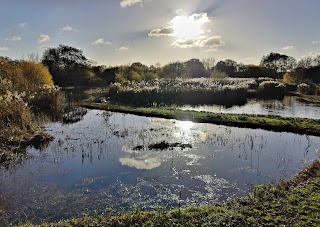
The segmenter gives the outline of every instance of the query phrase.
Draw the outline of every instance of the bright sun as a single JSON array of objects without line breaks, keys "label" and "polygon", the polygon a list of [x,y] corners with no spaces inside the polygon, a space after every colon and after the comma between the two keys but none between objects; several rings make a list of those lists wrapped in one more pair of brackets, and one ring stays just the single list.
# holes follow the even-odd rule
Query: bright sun
[{"label": "bright sun", "polygon": [[172,20],[174,31],[174,36],[180,37],[183,38],[190,38],[198,35],[202,33],[201,26],[202,25],[198,22],[193,20],[192,18],[183,16],[177,16]]},{"label": "bright sun", "polygon": [[195,37],[203,33],[203,31],[201,28],[202,24],[206,23],[206,22],[210,21],[207,16],[206,14],[194,14],[188,17],[186,16],[178,16],[174,17],[171,21],[174,31],[174,36],[181,38],[190,38]]}]

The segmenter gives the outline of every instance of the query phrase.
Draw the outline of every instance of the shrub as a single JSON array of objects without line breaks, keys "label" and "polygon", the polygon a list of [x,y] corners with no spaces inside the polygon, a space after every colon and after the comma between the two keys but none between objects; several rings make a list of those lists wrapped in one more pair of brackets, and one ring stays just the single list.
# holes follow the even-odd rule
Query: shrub
[{"label": "shrub", "polygon": [[281,83],[273,80],[269,81],[264,81],[259,84],[258,92],[258,96],[261,98],[283,98],[285,93],[285,88],[284,84]]},{"label": "shrub", "polygon": [[302,83],[298,85],[298,92],[302,94],[311,95],[316,95],[317,93],[317,86],[313,83]]},{"label": "shrub", "polygon": [[291,85],[296,85],[298,80],[297,79],[295,76],[295,74],[291,72],[286,72],[283,77],[283,83]]},{"label": "shrub", "polygon": [[28,81],[28,85],[29,89],[35,88],[36,89],[41,86],[45,84],[49,86],[54,86],[52,78],[47,68],[43,65],[38,63],[30,62],[20,62],[19,65],[21,68],[23,75],[24,78]]},{"label": "shrub", "polygon": [[222,72],[218,70],[214,69],[213,69],[210,75],[210,78],[217,79],[221,79],[226,78],[229,76],[224,72]]},{"label": "shrub", "polygon": [[3,151],[5,151],[5,157],[10,156],[10,151],[16,152],[20,151],[20,147],[30,135],[35,127],[35,114],[40,110],[50,110],[61,103],[61,95],[58,90],[53,85],[52,78],[46,67],[38,63],[30,62],[23,62],[7,60],[0,57],[0,123],[1,127],[0,136],[0,161],[4,161]]},{"label": "shrub", "polygon": [[49,111],[58,108],[60,108],[62,103],[62,93],[57,89],[53,87],[51,87],[43,86],[38,89],[36,93],[32,96],[29,102],[30,107],[34,108],[41,111]]},{"label": "shrub", "polygon": [[0,134],[0,151],[1,161],[5,161],[10,158],[13,152],[15,153],[19,150],[21,141],[22,143],[26,135],[29,131],[33,129],[33,115],[30,109],[18,94],[16,91],[14,94],[9,91],[4,95],[0,95],[0,123],[1,127]]}]

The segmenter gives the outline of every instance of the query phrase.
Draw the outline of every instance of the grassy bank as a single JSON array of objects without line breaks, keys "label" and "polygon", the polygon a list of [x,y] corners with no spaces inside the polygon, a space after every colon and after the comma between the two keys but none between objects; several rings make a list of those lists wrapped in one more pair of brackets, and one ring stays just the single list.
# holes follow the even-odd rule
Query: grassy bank
[{"label": "grassy bank", "polygon": [[311,135],[320,136],[320,120],[312,119],[298,118],[284,117],[269,115],[258,115],[236,114],[227,114],[203,112],[179,110],[171,108],[142,107],[138,107],[119,105],[108,103],[83,103],[82,106],[89,108],[94,108],[107,110],[115,112],[134,114],[141,116],[156,117],[169,119],[186,120],[202,123],[210,123],[230,126],[250,128],[257,128],[275,131],[286,132],[291,132]]},{"label": "grassy bank", "polygon": [[[231,199],[224,204],[218,204],[210,206],[200,207],[190,207],[186,209],[177,209],[170,211],[161,210],[154,212],[146,212],[134,211],[130,213],[115,215],[108,214],[89,217],[89,216],[67,220],[62,220],[56,223],[46,223],[39,225],[44,227],[49,226],[320,226],[320,218],[319,214],[320,206],[320,161],[315,161],[312,165],[306,168],[292,179],[288,181],[282,181],[276,184],[266,184],[255,187],[247,196],[236,199]],[[23,227],[35,226],[30,224],[26,224]]]}]

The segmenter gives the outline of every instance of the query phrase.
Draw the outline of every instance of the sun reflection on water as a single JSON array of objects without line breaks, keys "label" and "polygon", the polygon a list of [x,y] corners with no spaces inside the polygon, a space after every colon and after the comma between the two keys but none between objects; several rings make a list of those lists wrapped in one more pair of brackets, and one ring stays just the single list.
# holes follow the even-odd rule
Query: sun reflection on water
[{"label": "sun reflection on water", "polygon": [[175,124],[175,128],[174,137],[181,139],[183,139],[185,141],[193,141],[194,139],[192,133],[192,129],[194,125],[194,123],[190,121],[177,121]]},{"label": "sun reflection on water", "polygon": [[182,130],[182,131],[186,133],[190,133],[192,128],[194,125],[194,123],[190,121],[180,121],[176,123],[176,126]]}]

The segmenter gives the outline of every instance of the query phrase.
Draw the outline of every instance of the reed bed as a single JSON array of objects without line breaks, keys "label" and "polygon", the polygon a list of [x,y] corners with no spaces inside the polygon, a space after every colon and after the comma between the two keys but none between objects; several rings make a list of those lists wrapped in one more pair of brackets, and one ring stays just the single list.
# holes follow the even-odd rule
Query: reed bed
[{"label": "reed bed", "polygon": [[229,106],[232,105],[240,105],[245,103],[247,98],[247,89],[257,82],[253,79],[243,78],[214,79],[206,78],[183,79],[179,78],[177,79],[157,79],[149,81],[134,82],[134,81],[122,84],[119,83],[115,83],[110,86],[109,93],[111,100],[125,104],[155,106],[156,105],[181,104],[216,104]]}]

